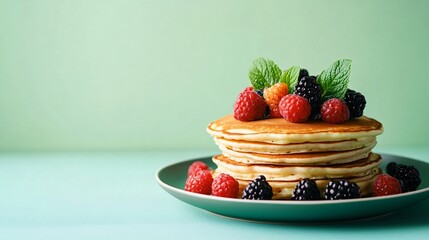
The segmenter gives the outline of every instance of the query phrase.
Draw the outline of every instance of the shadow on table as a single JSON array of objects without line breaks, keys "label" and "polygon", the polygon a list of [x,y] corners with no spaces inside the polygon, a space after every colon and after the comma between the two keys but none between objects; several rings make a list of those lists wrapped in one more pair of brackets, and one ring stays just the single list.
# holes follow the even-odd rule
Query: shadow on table
[{"label": "shadow on table", "polygon": [[376,217],[369,218],[365,219],[361,219],[337,222],[309,223],[283,223],[278,225],[286,225],[306,227],[311,227],[312,229],[319,228],[327,229],[332,228],[338,229],[339,227],[344,229],[351,228],[355,229],[356,228],[386,229],[393,228],[402,228],[424,226],[429,226],[429,199],[421,202],[407,208],[388,214]]}]

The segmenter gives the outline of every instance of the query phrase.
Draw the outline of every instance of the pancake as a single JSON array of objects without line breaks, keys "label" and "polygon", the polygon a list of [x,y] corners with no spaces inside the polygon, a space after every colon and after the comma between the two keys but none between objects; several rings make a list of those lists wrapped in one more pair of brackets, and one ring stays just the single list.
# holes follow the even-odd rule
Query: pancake
[{"label": "pancake", "polygon": [[233,115],[228,115],[209,124],[207,128],[208,133],[213,137],[222,154],[214,156],[211,160],[218,166],[213,172],[214,178],[221,173],[226,173],[234,177],[240,184],[239,198],[249,182],[261,175],[265,176],[273,190],[273,199],[290,199],[293,191],[300,180],[306,178],[315,180],[322,193],[329,181],[334,180],[344,179],[357,183],[363,196],[369,196],[372,192],[372,185],[376,178],[381,172],[379,166],[382,160],[381,156],[370,151],[377,145],[376,137],[383,132],[383,125],[376,120],[364,116],[346,121],[340,124],[331,124],[318,120],[301,123],[292,123],[282,118],[271,118],[257,121],[245,122],[234,119]]},{"label": "pancake", "polygon": [[225,138],[214,137],[214,140],[217,145],[225,147],[234,151],[243,152],[247,152],[267,154],[281,154],[304,153],[318,152],[335,151],[344,151],[362,148],[374,144],[376,137],[371,137],[363,138],[340,141],[324,142],[311,142],[303,143],[281,144],[273,144],[262,142],[255,142],[238,140],[224,139]]},{"label": "pancake", "polygon": [[[277,200],[281,200],[290,199],[295,187],[299,181],[274,181],[270,180],[272,181],[268,181],[273,191],[273,195],[272,199]],[[361,195],[363,197],[371,196],[372,192],[372,186],[376,178],[381,172],[381,168],[374,168],[371,173],[367,175],[362,177],[352,178],[340,178],[345,179],[354,182],[359,186]],[[334,180],[341,180],[339,179],[319,179],[315,181],[321,193],[323,193],[329,181]],[[236,179],[239,183],[239,193],[237,197],[241,198],[242,193],[250,181],[246,180]]]},{"label": "pancake", "polygon": [[233,160],[244,163],[253,164],[302,164],[300,165],[309,164],[323,164],[325,165],[342,163],[351,162],[364,158],[368,156],[370,152],[376,144],[374,141],[371,145],[358,149],[351,150],[347,151],[333,152],[315,152],[311,153],[289,154],[278,154],[274,155],[270,154],[264,154],[234,151],[223,146],[218,146],[222,151],[224,155]]},{"label": "pancake", "polygon": [[333,179],[341,178],[360,177],[368,175],[372,169],[378,166],[381,162],[381,156],[377,154],[371,153],[368,157],[349,163],[325,166],[297,165],[278,165],[256,164],[243,164],[232,160],[223,155],[218,155],[213,157],[213,162],[218,166],[216,171],[226,173],[236,178],[249,181],[261,175],[265,176],[267,180],[286,181],[298,181],[303,178],[320,179],[332,178]]},{"label": "pancake", "polygon": [[341,124],[331,124],[321,121],[311,121],[297,124],[289,122],[282,118],[271,118],[257,121],[245,122],[237,120],[232,115],[228,115],[209,124],[207,128],[208,133],[215,137],[234,140],[238,140],[270,143],[275,144],[284,144],[310,142],[327,142],[349,140],[377,136],[383,132],[383,128],[382,124],[375,120],[364,116],[347,121]]}]

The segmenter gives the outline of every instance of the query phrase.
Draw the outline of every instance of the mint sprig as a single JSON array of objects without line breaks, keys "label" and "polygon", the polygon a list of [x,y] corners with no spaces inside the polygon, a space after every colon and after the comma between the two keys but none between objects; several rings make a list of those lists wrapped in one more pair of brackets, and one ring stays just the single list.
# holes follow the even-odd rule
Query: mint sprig
[{"label": "mint sprig", "polygon": [[300,69],[301,68],[297,66],[293,66],[288,69],[284,71],[280,79],[280,82],[286,83],[288,87],[288,91],[289,93],[293,93],[296,83],[297,85]]},{"label": "mint sprig", "polygon": [[[298,82],[300,67],[294,65],[283,72],[278,66],[278,65],[271,60],[263,58],[259,58],[254,60],[249,71],[249,78],[252,85],[255,90],[261,90],[270,87],[279,82],[287,83],[289,93],[293,93],[295,86]],[[342,59],[336,61],[326,69],[321,72],[321,73],[317,78],[317,82],[321,87],[321,96],[323,102],[331,98],[338,98],[343,99],[347,90],[348,86],[351,68],[351,60],[347,59]]]},{"label": "mint sprig", "polygon": [[347,59],[342,59],[336,61],[329,67],[323,71],[317,78],[317,82],[320,84],[322,92],[321,95],[322,101],[325,101],[331,98],[338,98],[343,99],[347,90],[348,86],[351,68],[351,60]]},{"label": "mint sprig", "polygon": [[269,87],[279,82],[282,74],[282,70],[272,60],[261,58],[257,58],[259,59],[254,60],[250,69],[249,74],[249,78],[254,89],[257,90],[261,90],[266,87]]}]

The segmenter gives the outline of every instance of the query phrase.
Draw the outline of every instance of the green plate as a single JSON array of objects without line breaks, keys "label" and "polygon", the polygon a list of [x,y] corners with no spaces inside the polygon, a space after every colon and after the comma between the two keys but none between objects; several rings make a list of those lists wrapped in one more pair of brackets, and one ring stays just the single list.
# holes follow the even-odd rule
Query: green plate
[{"label": "green plate", "polygon": [[352,220],[375,217],[393,212],[414,204],[429,198],[429,164],[424,162],[408,158],[386,154],[382,154],[383,160],[381,167],[384,169],[388,163],[393,161],[398,163],[415,166],[420,172],[422,181],[419,187],[416,191],[394,195],[381,197],[373,197],[357,199],[329,201],[325,200],[309,201],[269,200],[248,200],[224,198],[205,195],[188,192],[183,190],[187,176],[187,170],[191,163],[197,160],[203,161],[211,167],[215,167],[210,157],[189,160],[170,165],[160,169],[157,173],[157,180],[160,186],[171,195],[184,202],[212,213],[226,217],[234,218],[244,220],[270,222],[318,222]]}]

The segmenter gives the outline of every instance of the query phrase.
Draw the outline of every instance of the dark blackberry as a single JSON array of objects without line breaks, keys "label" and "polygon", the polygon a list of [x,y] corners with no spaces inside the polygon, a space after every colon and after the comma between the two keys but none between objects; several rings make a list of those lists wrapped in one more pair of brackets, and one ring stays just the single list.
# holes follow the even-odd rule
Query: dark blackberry
[{"label": "dark blackberry", "polygon": [[386,169],[386,173],[392,176],[395,176],[396,172],[396,171],[398,164],[394,162],[391,162],[387,165]]},{"label": "dark blackberry", "polygon": [[324,195],[324,199],[327,200],[333,200],[348,199],[359,198],[361,197],[360,193],[360,189],[358,185],[356,183],[346,180],[336,180],[334,181],[330,181],[327,185]]},{"label": "dark blackberry", "polygon": [[401,164],[396,165],[396,170],[392,176],[399,180],[401,182],[402,192],[408,192],[416,190],[418,186],[419,186],[421,182],[420,175],[419,171],[413,166],[409,166]]},{"label": "dark blackberry", "polygon": [[269,106],[267,106],[264,114],[263,119],[269,118],[270,116],[270,110]]},{"label": "dark blackberry", "polygon": [[298,81],[304,77],[309,76],[309,74],[307,70],[302,68],[301,67],[299,74]]},{"label": "dark blackberry", "polygon": [[312,107],[312,111],[310,117],[312,119],[316,119],[320,118],[321,95],[321,88],[319,84],[318,84],[316,80],[317,78],[314,76],[305,76],[299,80],[294,89],[294,93],[307,99]]},{"label": "dark blackberry", "polygon": [[263,95],[263,90],[256,90],[255,92],[260,96],[263,98],[264,98]]},{"label": "dark blackberry", "polygon": [[350,113],[350,118],[355,118],[359,117],[363,115],[363,110],[365,109],[366,103],[365,97],[360,93],[353,90],[347,89],[344,99],[345,102],[349,109]]},{"label": "dark blackberry", "polygon": [[320,191],[315,181],[307,178],[305,178],[300,181],[296,186],[292,195],[292,196],[291,200],[319,200],[320,198]]},{"label": "dark blackberry", "polygon": [[261,200],[271,200],[271,199],[273,195],[272,188],[266,180],[265,176],[261,175],[260,176],[251,181],[248,185],[243,192],[242,197],[242,199]]}]

